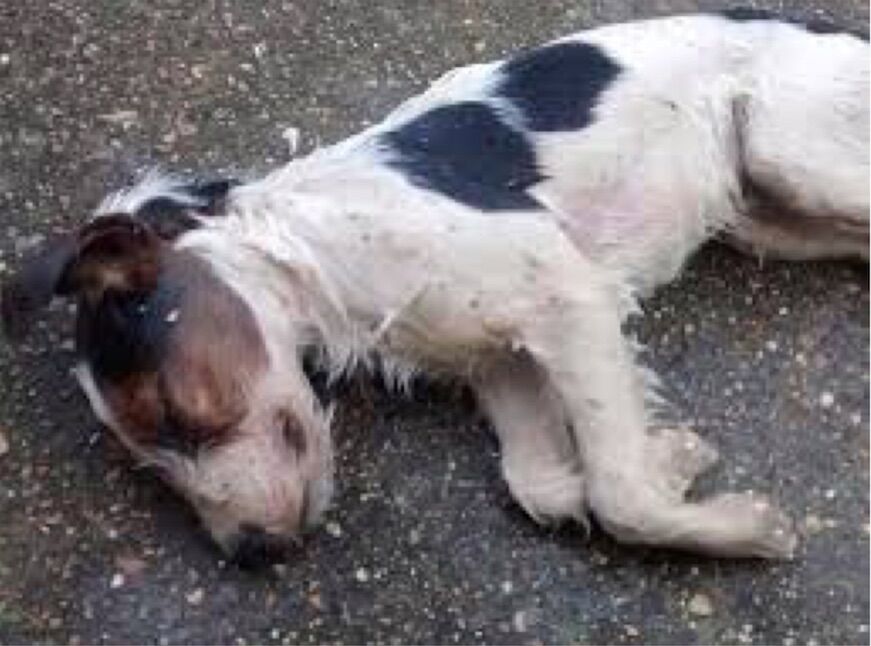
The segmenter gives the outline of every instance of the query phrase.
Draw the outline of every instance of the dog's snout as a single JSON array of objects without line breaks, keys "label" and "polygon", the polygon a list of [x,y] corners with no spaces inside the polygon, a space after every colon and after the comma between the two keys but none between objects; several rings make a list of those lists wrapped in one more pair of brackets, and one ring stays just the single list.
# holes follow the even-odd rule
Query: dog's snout
[{"label": "dog's snout", "polygon": [[269,533],[261,527],[253,525],[243,525],[240,529],[237,537],[233,542],[232,561],[244,569],[259,569],[286,560],[293,544],[292,539]]}]

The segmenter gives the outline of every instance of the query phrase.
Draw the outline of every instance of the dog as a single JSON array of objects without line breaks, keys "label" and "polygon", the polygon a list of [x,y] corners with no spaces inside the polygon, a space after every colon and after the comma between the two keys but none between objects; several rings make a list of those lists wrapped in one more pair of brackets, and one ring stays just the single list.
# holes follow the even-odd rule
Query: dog
[{"label": "dog", "polygon": [[253,181],[182,179],[151,174],[133,188],[110,195],[81,229],[48,241],[2,288],[2,316],[10,337],[18,337],[53,296],[76,298],[77,376],[96,415],[133,452],[189,501],[217,544],[243,564],[277,560],[327,509],[334,485],[329,416],[313,392],[302,363],[312,353],[334,377],[360,364],[379,369],[393,383],[404,384],[418,370],[448,375],[468,381],[500,440],[502,473],[515,500],[537,523],[587,522],[589,514],[618,541],[736,557],[790,557],[797,542],[790,520],[766,496],[728,492],[691,503],[685,496],[694,478],[716,460],[716,450],[690,430],[655,428],[655,377],[640,367],[620,327],[638,300],[677,275],[689,254],[715,236],[754,254],[789,259],[869,257],[869,50],[867,36],[746,9],[717,14],[675,16],[593,28],[501,60],[453,69],[377,124],[344,141],[315,151]]}]

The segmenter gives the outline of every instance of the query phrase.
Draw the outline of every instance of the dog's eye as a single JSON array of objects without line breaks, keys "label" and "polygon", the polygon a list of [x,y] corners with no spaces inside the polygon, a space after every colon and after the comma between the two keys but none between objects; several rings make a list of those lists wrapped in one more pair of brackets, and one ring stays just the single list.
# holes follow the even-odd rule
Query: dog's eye
[{"label": "dog's eye", "polygon": [[295,417],[285,412],[279,415],[278,420],[282,437],[285,443],[298,454],[302,454],[306,449],[306,438],[302,427]]}]

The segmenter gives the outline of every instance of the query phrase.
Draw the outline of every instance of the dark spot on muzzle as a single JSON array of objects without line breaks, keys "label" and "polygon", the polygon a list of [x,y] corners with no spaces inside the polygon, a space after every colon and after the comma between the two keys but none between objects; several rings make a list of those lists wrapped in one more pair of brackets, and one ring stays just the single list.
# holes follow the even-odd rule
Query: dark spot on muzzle
[{"label": "dark spot on muzzle", "polygon": [[294,545],[293,540],[268,533],[262,527],[246,524],[241,526],[230,560],[239,567],[246,570],[255,570],[262,569],[276,563],[286,561]]}]

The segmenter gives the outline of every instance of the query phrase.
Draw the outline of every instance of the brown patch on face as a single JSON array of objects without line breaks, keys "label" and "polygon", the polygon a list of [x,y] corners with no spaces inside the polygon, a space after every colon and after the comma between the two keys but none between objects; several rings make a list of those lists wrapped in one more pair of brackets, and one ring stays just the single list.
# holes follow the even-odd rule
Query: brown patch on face
[{"label": "brown patch on face", "polygon": [[183,302],[179,308],[176,326],[170,339],[165,362],[161,369],[162,384],[166,403],[177,422],[187,428],[198,429],[201,434],[211,430],[218,433],[237,425],[247,412],[252,382],[267,368],[268,360],[258,326],[247,305],[227,286],[215,277],[202,260],[192,257],[179,257],[177,280],[183,281],[187,286]]},{"label": "brown patch on face", "polygon": [[109,318],[117,328],[84,331],[86,346],[99,358],[101,349],[113,344],[113,334],[125,342],[116,344],[132,356],[129,366],[123,365],[123,357],[113,356],[110,369],[101,369],[101,361],[91,361],[95,377],[123,432],[142,448],[159,447],[183,453],[195,453],[200,447],[219,444],[228,440],[248,412],[248,400],[256,380],[267,367],[268,360],[256,321],[245,302],[214,275],[206,262],[192,254],[167,248],[164,253],[155,289],[130,305],[119,306],[105,299],[95,307],[112,308],[129,317],[103,315],[98,311],[85,314],[84,325]]}]

